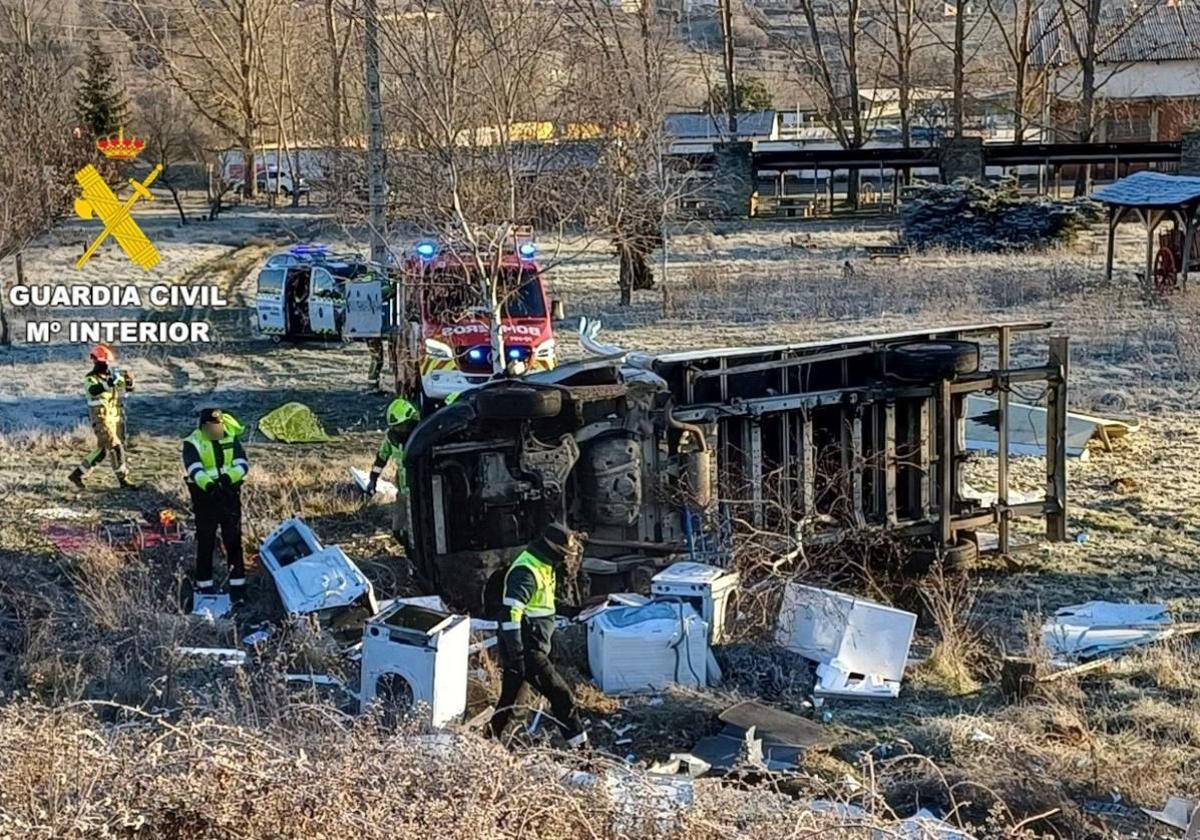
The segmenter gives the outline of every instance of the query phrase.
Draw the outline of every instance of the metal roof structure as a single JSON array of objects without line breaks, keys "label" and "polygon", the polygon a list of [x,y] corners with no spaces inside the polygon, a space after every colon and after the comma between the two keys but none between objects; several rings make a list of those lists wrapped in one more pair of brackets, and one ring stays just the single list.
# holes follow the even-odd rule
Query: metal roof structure
[{"label": "metal roof structure", "polygon": [[1102,186],[1093,192],[1092,198],[1107,205],[1126,207],[1165,208],[1178,207],[1200,201],[1200,177],[1179,176],[1150,171],[1141,171],[1108,185]]},{"label": "metal roof structure", "polygon": [[[702,140],[721,140],[727,133],[726,115],[722,114],[715,114],[684,112],[667,113],[664,118],[666,134],[677,141]],[[777,134],[777,112],[773,110],[738,113],[737,118],[737,139],[772,138]]]},{"label": "metal roof structure", "polygon": [[[1116,6],[1103,8],[1097,42],[1100,48],[1097,60],[1103,64],[1172,61],[1200,61],[1200,6],[1192,2],[1169,2],[1165,0],[1152,0],[1151,4],[1131,7]],[[1059,66],[1077,63],[1077,58],[1071,45],[1071,27],[1066,24],[1060,6],[1052,4],[1038,12],[1034,25],[1031,60],[1035,66]],[[1082,31],[1084,21],[1078,20],[1075,28]]]}]

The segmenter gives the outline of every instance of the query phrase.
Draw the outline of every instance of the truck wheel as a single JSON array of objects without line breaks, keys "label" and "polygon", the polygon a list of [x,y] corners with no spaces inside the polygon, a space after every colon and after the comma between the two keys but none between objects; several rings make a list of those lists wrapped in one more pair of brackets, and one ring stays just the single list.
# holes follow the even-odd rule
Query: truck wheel
[{"label": "truck wheel", "polygon": [[917,545],[912,549],[904,569],[908,574],[921,575],[926,574],[940,558],[944,570],[953,571],[968,568],[978,559],[978,548],[975,542],[961,537],[955,544],[944,546]]},{"label": "truck wheel", "polygon": [[955,341],[927,341],[898,345],[887,350],[887,370],[890,375],[912,380],[949,379],[959,375],[973,373],[979,369],[979,346],[973,342]]},{"label": "truck wheel", "polygon": [[548,388],[536,388],[525,385],[510,385],[498,387],[485,387],[479,390],[474,399],[476,411],[481,418],[500,419],[532,419],[553,417],[558,415],[562,408],[562,395],[559,390]]}]

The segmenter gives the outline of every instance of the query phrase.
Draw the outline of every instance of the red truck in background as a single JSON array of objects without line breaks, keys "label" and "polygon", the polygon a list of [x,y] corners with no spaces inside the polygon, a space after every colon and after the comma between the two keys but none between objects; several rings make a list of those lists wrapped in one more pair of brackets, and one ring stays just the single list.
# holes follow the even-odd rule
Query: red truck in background
[{"label": "red truck in background", "polygon": [[[481,259],[429,240],[418,242],[404,258],[404,281],[410,295],[410,315],[420,318],[419,346],[415,348],[423,400],[434,403],[488,382],[496,373],[506,370],[517,373],[551,370],[557,363],[553,323],[553,305],[547,294],[535,244],[529,239],[514,238],[511,244]],[[504,359],[497,365],[492,356],[490,289],[494,282],[502,316],[501,331]]]}]

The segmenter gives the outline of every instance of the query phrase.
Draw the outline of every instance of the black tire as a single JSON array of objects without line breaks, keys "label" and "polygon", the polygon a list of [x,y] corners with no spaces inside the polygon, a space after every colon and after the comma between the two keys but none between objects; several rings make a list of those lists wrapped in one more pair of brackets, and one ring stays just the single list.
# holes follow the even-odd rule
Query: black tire
[{"label": "black tire", "polygon": [[910,380],[934,380],[951,379],[959,375],[974,373],[979,370],[979,347],[977,343],[947,340],[916,342],[894,346],[887,350],[887,372],[891,375]]},{"label": "black tire", "polygon": [[474,403],[477,415],[485,419],[534,419],[558,416],[562,408],[562,393],[555,388],[537,388],[521,384],[508,384],[497,387],[485,387],[479,390],[474,398]]},{"label": "black tire", "polygon": [[966,569],[972,566],[978,558],[978,545],[973,541],[961,537],[955,544],[944,546],[917,545],[913,547],[904,568],[905,573],[916,575],[927,574],[940,559],[944,570],[951,571]]}]

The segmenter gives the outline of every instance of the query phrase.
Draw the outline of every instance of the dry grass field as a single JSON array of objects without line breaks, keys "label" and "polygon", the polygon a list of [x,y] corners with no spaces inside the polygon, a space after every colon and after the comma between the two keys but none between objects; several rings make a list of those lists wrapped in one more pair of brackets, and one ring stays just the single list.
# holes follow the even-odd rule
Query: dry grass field
[{"label": "dry grass field", "polygon": [[[800,667],[757,644],[749,609],[739,642],[720,653],[728,681],[708,693],[666,693],[661,704],[610,699],[587,685],[579,640],[565,637],[562,658],[588,714],[599,751],[582,761],[537,738],[509,750],[464,731],[439,736],[351,716],[339,692],[284,680],[287,673],[356,677],[332,640],[303,621],[280,627],[244,669],[205,666],[178,656],[179,645],[232,645],[261,623],[277,622],[272,582],[251,563],[252,606],[235,621],[207,622],[186,613],[191,542],[124,553],[96,544],[64,552],[50,539],[64,529],[187,508],[177,449],[200,407],[216,403],[251,421],[285,400],[307,402],[335,437],[328,445],[290,446],[251,438],[253,467],[244,496],[249,549],[287,515],[303,515],[326,543],[341,543],[385,597],[411,591],[382,507],[362,503],[348,486],[345,467],[369,465],[387,397],[364,392],[367,355],[359,345],[273,345],[250,334],[254,266],[276,244],[311,236],[350,241],[311,211],[245,211],[179,231],[163,216],[163,279],[179,283],[219,283],[232,305],[209,314],[220,338],[213,346],[117,348],[139,386],[131,405],[132,469],[142,489],[122,493],[103,464],[79,493],[65,475],[91,445],[80,391],[85,349],[65,344],[0,349],[0,786],[0,837],[603,837],[907,837],[897,820],[929,806],[978,837],[1148,837],[1171,831],[1140,814],[1172,794],[1200,796],[1200,648],[1189,637],[1157,645],[1081,677],[1058,680],[1021,703],[1007,703],[998,688],[998,660],[1005,653],[1032,652],[1042,617],[1060,606],[1090,600],[1164,600],[1185,621],[1200,611],[1200,290],[1149,297],[1131,279],[1142,249],[1133,229],[1122,231],[1117,275],[1105,285],[1099,238],[1050,252],[997,255],[930,253],[899,262],[867,260],[862,245],[890,241],[895,232],[882,223],[757,224],[682,230],[671,240],[665,288],[639,294],[630,308],[616,306],[615,260],[595,238],[561,237],[552,285],[571,315],[601,319],[606,342],[652,350],[803,340],[943,324],[1035,320],[1071,338],[1071,404],[1078,409],[1140,417],[1138,433],[1069,463],[1070,531],[1086,541],[1046,544],[1031,522],[1017,531],[1029,545],[1007,561],[986,561],[966,579],[941,576],[874,595],[920,604],[923,619],[900,700],[888,703],[831,702],[822,718],[839,743],[786,779],[697,782],[694,808],[667,814],[626,770],[689,748],[728,702],[751,695],[806,715],[809,679]],[[78,278],[69,266],[79,236],[68,228],[26,253],[31,281],[145,282],[110,252]],[[1041,460],[1015,459],[1013,486],[1036,491],[1045,479]],[[472,711],[482,709],[498,690],[493,667],[472,678]],[[1044,353],[1043,333],[1016,345],[1018,363]],[[816,813],[813,798],[863,808]],[[824,583],[835,572],[813,565],[804,580]],[[633,722],[632,743],[617,745],[613,730]],[[980,481],[995,465],[983,456],[969,467]],[[1116,802],[1115,814],[1093,814],[1099,801]],[[581,353],[574,336],[564,334],[567,355]]]}]

